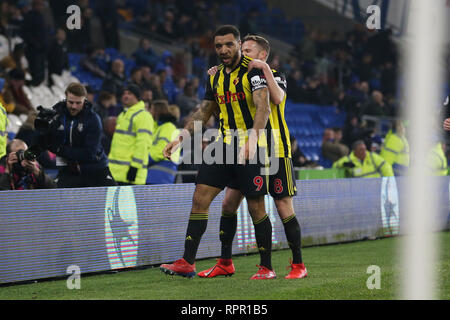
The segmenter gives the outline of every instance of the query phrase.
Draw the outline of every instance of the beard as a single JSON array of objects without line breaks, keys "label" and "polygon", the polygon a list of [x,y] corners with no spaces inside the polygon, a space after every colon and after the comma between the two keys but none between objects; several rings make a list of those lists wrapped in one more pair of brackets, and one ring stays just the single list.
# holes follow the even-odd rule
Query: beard
[{"label": "beard", "polygon": [[239,53],[237,53],[233,56],[229,57],[220,57],[222,64],[226,67],[231,67],[235,65],[239,58]]}]

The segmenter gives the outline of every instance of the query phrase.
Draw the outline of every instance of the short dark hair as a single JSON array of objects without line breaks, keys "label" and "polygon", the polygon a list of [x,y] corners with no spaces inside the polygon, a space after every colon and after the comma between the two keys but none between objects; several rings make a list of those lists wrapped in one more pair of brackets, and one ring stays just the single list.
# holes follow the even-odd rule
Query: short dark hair
[{"label": "short dark hair", "polygon": [[101,91],[98,96],[98,101],[103,102],[101,101],[106,101],[110,100],[115,96],[109,92],[105,91]]},{"label": "short dark hair", "polygon": [[70,93],[78,97],[87,97],[87,91],[84,85],[83,85],[79,83],[73,82],[74,83],[70,83],[66,89],[65,92],[66,96],[69,92]]},{"label": "short dark hair", "polygon": [[261,36],[255,35],[247,35],[243,38],[242,43],[243,43],[247,41],[255,41],[261,48],[267,52],[267,56],[269,56],[270,52],[270,45],[268,41],[268,40]]},{"label": "short dark hair", "polygon": [[165,114],[168,113],[169,104],[167,100],[159,99],[161,100],[155,100],[152,102],[152,106],[157,110],[159,110],[163,113]]},{"label": "short dark hair", "polygon": [[219,27],[218,27],[214,33],[213,35],[213,39],[217,36],[223,36],[229,34],[233,34],[233,35],[236,40],[240,40],[240,33],[238,29],[238,28],[233,25],[223,25]]}]

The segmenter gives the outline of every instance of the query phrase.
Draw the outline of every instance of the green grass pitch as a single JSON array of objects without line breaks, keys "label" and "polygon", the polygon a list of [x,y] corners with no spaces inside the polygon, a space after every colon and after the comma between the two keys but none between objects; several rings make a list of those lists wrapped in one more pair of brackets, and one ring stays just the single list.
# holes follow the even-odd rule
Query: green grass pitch
[{"label": "green grass pitch", "polygon": [[[8,285],[0,287],[0,299],[52,300],[56,299],[75,300],[96,299],[173,300],[289,300],[312,299],[316,300],[377,299],[398,299],[399,269],[396,258],[400,238],[387,238],[376,240],[303,248],[303,255],[309,274],[307,278],[299,280],[288,280],[283,277],[289,272],[286,268],[290,257],[290,250],[281,250],[273,252],[273,264],[278,279],[270,280],[249,280],[250,276],[257,271],[256,265],[259,261],[259,254],[244,255],[233,257],[237,273],[231,277],[208,279],[195,278],[191,279],[163,274],[158,267],[130,270],[112,273],[85,276],[81,274],[81,289],[68,290],[66,284],[67,280],[63,279],[25,284]],[[438,293],[437,299],[450,300],[450,232],[438,233],[438,239],[441,244],[438,260],[434,268],[437,273]],[[370,275],[366,269],[371,265],[378,265],[381,271],[381,289],[367,289],[366,282]],[[215,259],[198,260],[196,266],[198,272],[215,264]]]}]

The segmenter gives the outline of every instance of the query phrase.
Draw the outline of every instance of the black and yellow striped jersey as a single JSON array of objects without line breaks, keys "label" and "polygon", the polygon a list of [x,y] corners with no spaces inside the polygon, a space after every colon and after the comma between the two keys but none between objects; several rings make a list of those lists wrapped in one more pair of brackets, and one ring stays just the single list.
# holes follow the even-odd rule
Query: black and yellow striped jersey
[{"label": "black and yellow striped jersey", "polygon": [[273,75],[277,83],[280,87],[285,93],[283,100],[279,105],[270,102],[271,111],[269,121],[272,132],[273,150],[275,150],[275,156],[279,158],[291,158],[291,151],[290,134],[285,119],[285,106],[287,97],[286,93],[287,89],[287,83],[284,75],[272,69]]},{"label": "black and yellow striped jersey", "polygon": [[[220,65],[217,72],[214,76],[208,76],[204,100],[215,100],[218,104],[220,109],[219,122],[219,128],[220,136],[224,138],[225,143],[230,144],[234,136],[239,135],[239,143],[241,147],[246,142],[245,138],[248,130],[253,128],[253,121],[256,111],[256,107],[253,101],[252,93],[256,90],[267,87],[263,73],[260,69],[253,69],[248,73],[248,64],[252,59],[243,55],[240,62],[231,72],[227,73],[223,65]],[[259,146],[266,146],[265,136],[259,138]]]},{"label": "black and yellow striped jersey", "polygon": [[[253,120],[256,110],[252,97],[252,92],[259,89],[268,87],[263,71],[259,69],[253,69],[248,73],[248,64],[252,59],[246,56],[242,56],[241,61],[236,68],[227,74],[223,65],[219,65],[217,73],[213,76],[208,77],[205,96],[204,100],[215,100],[218,104],[220,108],[219,123],[219,130],[221,135],[226,143],[230,143],[235,130],[243,130],[244,134],[249,129],[253,128]],[[283,158],[291,158],[291,149],[289,131],[284,116],[286,97],[286,93],[282,103],[277,105],[270,102],[271,111],[268,123],[266,129],[269,134],[268,141],[276,157]],[[286,92],[287,88],[285,76],[272,69],[275,79],[278,85]],[[265,136],[259,140],[259,146],[266,146]],[[241,147],[245,139],[240,139]]]}]

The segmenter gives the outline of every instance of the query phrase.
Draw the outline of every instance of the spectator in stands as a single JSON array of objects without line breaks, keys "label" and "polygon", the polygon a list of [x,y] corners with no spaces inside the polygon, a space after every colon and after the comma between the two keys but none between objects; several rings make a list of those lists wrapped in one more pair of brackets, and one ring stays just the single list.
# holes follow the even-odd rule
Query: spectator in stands
[{"label": "spectator in stands", "polygon": [[361,61],[357,66],[355,71],[361,81],[365,81],[369,82],[374,76],[373,64],[372,55],[368,53],[365,53]]},{"label": "spectator in stands", "polygon": [[183,93],[184,90],[186,85],[187,81],[186,77],[177,77],[179,78],[175,78],[175,85],[171,93],[171,95],[169,101],[173,103],[176,102],[178,96]]},{"label": "spectator in stands", "polygon": [[117,117],[115,116],[109,116],[103,119],[103,129],[101,143],[104,149],[106,154],[109,154],[111,146],[112,138],[114,134],[116,126],[117,121]]},{"label": "spectator in stands", "polygon": [[8,74],[8,82],[7,80],[8,85],[5,90],[4,97],[12,97],[12,101],[15,106],[12,112],[17,115],[24,114],[28,114],[28,112],[34,110],[34,109],[26,95],[23,89],[25,82],[25,75],[22,70],[16,69],[12,69]]},{"label": "spectator in stands", "polygon": [[173,79],[185,77],[187,76],[187,69],[185,63],[185,56],[184,52],[180,51],[178,51],[174,56],[173,60],[171,65],[173,74],[172,75]]},{"label": "spectator in stands", "polygon": [[293,136],[291,134],[290,138],[291,144],[291,148],[293,164],[294,167],[311,167],[313,168],[319,166],[316,162],[308,160],[299,147],[297,139]]},{"label": "spectator in stands", "polygon": [[340,108],[344,110],[349,116],[354,115],[358,116],[358,117],[362,116],[363,111],[363,107],[369,99],[369,86],[368,82],[364,81],[360,81],[356,78],[352,80],[350,88],[339,97],[339,102]]},{"label": "spectator in stands", "polygon": [[287,83],[289,84],[287,87],[287,94],[292,101],[295,102],[301,102],[303,97],[303,93],[304,89],[302,75],[301,70],[297,69],[291,71],[287,78]]},{"label": "spectator in stands", "polygon": [[105,79],[102,85],[101,90],[109,92],[116,95],[116,97],[120,97],[126,82],[126,77],[124,71],[124,62],[118,58],[113,61],[111,65],[111,69],[109,73]]},{"label": "spectator in stands", "polygon": [[96,6],[95,9],[96,14],[100,20],[102,28],[105,41],[105,45],[107,48],[111,48],[119,49],[118,19],[117,7],[116,0],[96,0],[95,3]]},{"label": "spectator in stands", "polygon": [[94,75],[101,78],[106,78],[107,72],[101,67],[99,62],[102,60],[106,62],[109,61],[109,57],[105,53],[104,49],[99,48],[90,46],[86,55],[81,59],[80,64],[83,68],[89,71]]},{"label": "spectator in stands", "polygon": [[157,32],[157,28],[158,26],[156,21],[149,10],[144,10],[137,14],[136,18],[134,19],[134,23],[135,27],[144,33],[146,33],[150,32],[155,33]]},{"label": "spectator in stands", "polygon": [[394,176],[392,166],[379,155],[377,153],[368,151],[363,140],[358,140],[354,142],[350,155],[344,157],[333,163],[333,168],[345,168],[349,177],[368,178],[377,177]]},{"label": "spectator in stands", "polygon": [[12,53],[0,60],[0,67],[4,69],[7,72],[14,69],[19,69],[25,73],[25,75],[28,71],[29,67],[28,61],[25,56],[25,45],[24,43],[20,43],[15,45]]},{"label": "spectator in stands", "polygon": [[397,73],[395,68],[392,62],[388,61],[382,66],[381,71],[381,75],[380,79],[381,89],[382,93],[386,96],[393,96],[396,94],[397,88]]},{"label": "spectator in stands", "polygon": [[101,143],[102,127],[102,123],[99,116],[92,110],[92,106],[86,99],[87,93],[85,87],[78,83],[70,83],[65,91],[66,99],[57,103],[53,108],[57,114],[51,123],[47,132],[42,134],[41,140],[46,149],[57,155],[56,161],[59,171],[58,170],[57,184],[59,188],[91,187],[102,186],[113,186],[117,185],[112,176],[108,167],[108,160]]},{"label": "spectator in stands", "polygon": [[157,74],[160,70],[164,70],[167,72],[167,76],[171,78],[173,74],[172,64],[173,60],[173,56],[171,52],[167,50],[163,52],[161,57],[155,67],[155,71]]},{"label": "spectator in stands", "polygon": [[151,68],[151,69],[155,69],[156,65],[159,61],[160,60],[159,56],[155,53],[151,46],[150,40],[146,38],[141,38],[140,42],[139,43],[139,48],[134,52],[132,56],[135,60],[136,64],[139,66],[147,66]]},{"label": "spectator in stands", "polygon": [[380,91],[376,90],[375,89],[372,93],[372,97],[371,98],[363,107],[362,114],[365,115],[369,115],[381,117],[392,116],[393,114],[391,109],[390,106],[385,103],[383,95]]},{"label": "spectator in stands", "polygon": [[23,155],[23,151],[27,151],[28,147],[24,141],[18,139],[14,139],[8,143],[6,153],[7,154],[0,159],[0,190],[14,190],[37,189],[43,189],[56,188],[56,184],[51,177],[45,174],[44,170],[37,161],[26,160],[24,159],[20,161],[18,154]]},{"label": "spectator in stands", "polygon": [[171,159],[166,159],[163,154],[164,147],[180,133],[176,126],[178,122],[176,106],[169,109],[168,101],[162,100],[157,100],[152,103],[150,111],[157,124],[157,128],[154,134],[153,142],[149,150],[149,166],[146,184],[163,184],[174,183],[180,154],[180,149],[178,149]]},{"label": "spectator in stands", "polygon": [[346,145],[341,143],[342,136],[341,132],[339,128],[328,128],[324,130],[324,132],[321,147],[322,154],[324,158],[328,159],[334,162],[341,158],[349,154],[349,149]]},{"label": "spectator in stands", "polygon": [[130,72],[130,76],[129,83],[135,84],[136,85],[142,90],[144,85],[142,71],[140,67],[134,67]]},{"label": "spectator in stands", "polygon": [[156,74],[150,74],[147,79],[144,72],[144,77],[146,84],[147,82],[149,83],[148,88],[149,86],[152,90],[153,94],[153,98],[156,100],[168,100],[167,96],[164,91],[162,85],[160,76]]},{"label": "spectator in stands", "polygon": [[165,12],[163,21],[159,23],[157,30],[158,34],[170,40],[174,40],[178,38],[178,35],[176,34],[174,22],[175,16],[173,10],[169,9],[165,11]]},{"label": "spectator in stands", "polygon": [[43,14],[44,4],[43,0],[32,0],[32,8],[24,17],[22,25],[22,37],[26,44],[26,49],[25,53],[30,67],[30,73],[32,77],[31,85],[37,86],[43,82],[45,78],[45,68],[47,59],[46,54],[48,47],[48,31]]},{"label": "spectator in stands", "polygon": [[92,104],[94,104],[95,97],[96,93],[94,89],[89,85],[85,85],[86,91],[87,91],[87,95],[86,99]]},{"label": "spectator in stands", "polygon": [[116,127],[111,144],[109,156],[111,171],[114,177],[120,185],[134,184],[141,185],[146,183],[148,159],[148,150],[152,144],[155,127],[154,120],[150,113],[145,110],[145,105],[141,98],[141,93],[139,87],[130,84],[123,90],[122,99],[122,103],[125,109],[118,117]]},{"label": "spectator in stands", "polygon": [[175,102],[179,107],[181,112],[181,117],[183,118],[187,116],[190,112],[196,108],[196,107],[200,102],[195,90],[194,84],[190,81],[191,82],[187,82],[182,93],[179,94]]},{"label": "spectator in stands", "polygon": [[142,100],[144,101],[147,111],[150,111],[150,108],[152,103],[154,99],[153,98],[153,92],[151,88],[145,87],[144,88],[142,91]]},{"label": "spectator in stands", "polygon": [[116,96],[106,91],[101,91],[98,97],[97,102],[95,102],[93,106],[93,110],[99,115],[103,122],[106,118],[113,116],[117,116],[121,112],[120,108],[117,107],[117,103]]},{"label": "spectator in stands", "polygon": [[[66,42],[66,32],[61,28],[57,28],[56,33],[52,42],[51,43],[48,53],[48,75],[54,74],[61,75],[64,70],[69,70],[68,54],[68,50]],[[48,78],[51,80],[51,77]]]},{"label": "spectator in stands", "polygon": [[359,119],[356,115],[352,115],[349,117],[347,117],[346,122],[344,126],[343,133],[343,143],[344,143],[349,147],[351,147],[355,141],[360,140],[364,138],[365,132],[363,128],[361,127],[361,123]]}]

